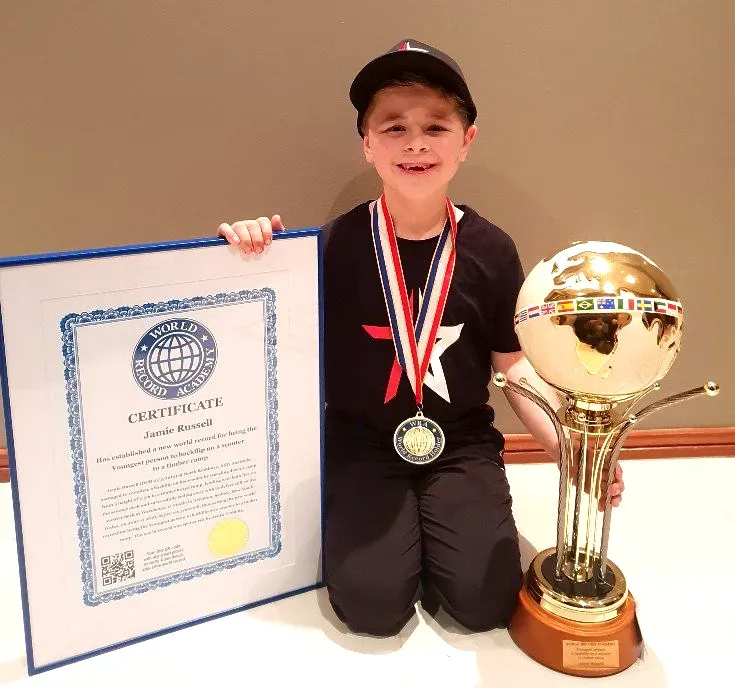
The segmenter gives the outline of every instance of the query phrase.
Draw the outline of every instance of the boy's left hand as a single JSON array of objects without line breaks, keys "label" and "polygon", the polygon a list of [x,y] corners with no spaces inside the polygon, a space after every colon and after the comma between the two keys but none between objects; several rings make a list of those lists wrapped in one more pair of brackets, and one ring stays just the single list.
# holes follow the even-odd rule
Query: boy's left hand
[{"label": "boy's left hand", "polygon": [[[625,488],[623,478],[623,472],[621,464],[619,463],[616,465],[614,478],[609,487],[608,491],[612,498],[611,501],[611,506],[616,507],[621,503],[622,497],[622,493]],[[606,494],[600,499],[600,509],[604,511],[606,499]]]}]

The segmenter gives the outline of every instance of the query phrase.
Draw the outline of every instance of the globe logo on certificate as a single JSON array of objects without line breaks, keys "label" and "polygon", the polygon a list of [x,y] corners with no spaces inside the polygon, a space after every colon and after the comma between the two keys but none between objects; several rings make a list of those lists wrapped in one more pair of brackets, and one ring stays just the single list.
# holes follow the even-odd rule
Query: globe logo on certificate
[{"label": "globe logo on certificate", "polygon": [[202,387],[210,377],[215,367],[217,356],[216,344],[211,331],[197,321],[183,318],[175,318],[158,323],[146,331],[135,348],[132,365],[134,378],[141,389],[149,395],[159,399],[181,398],[190,395]]}]

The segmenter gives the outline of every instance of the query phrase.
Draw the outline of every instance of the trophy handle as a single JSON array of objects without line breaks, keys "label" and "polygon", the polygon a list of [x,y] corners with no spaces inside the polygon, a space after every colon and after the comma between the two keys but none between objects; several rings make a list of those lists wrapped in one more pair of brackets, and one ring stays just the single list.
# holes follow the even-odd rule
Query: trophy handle
[{"label": "trophy handle", "polygon": [[697,397],[703,394],[713,397],[718,395],[720,390],[719,386],[713,381],[709,381],[701,387],[696,387],[653,403],[645,407],[630,417],[631,422],[635,423],[652,414],[682,401]]},{"label": "trophy handle", "polygon": [[[557,524],[557,552],[562,552],[564,544],[565,524],[565,517],[567,494],[566,484],[567,480],[568,462],[563,460],[563,451],[566,440],[562,424],[554,410],[545,398],[523,377],[519,379],[519,384],[512,382],[502,373],[496,373],[493,378],[493,384],[499,388],[507,387],[512,391],[536,403],[546,414],[552,422],[556,431],[560,455],[559,464],[560,470]],[[562,557],[558,555],[556,564],[555,577],[561,579]]]},{"label": "trophy handle", "polygon": [[720,392],[719,386],[714,381],[708,381],[705,385],[693,388],[650,404],[637,413],[629,416],[619,427],[618,434],[611,448],[611,456],[606,485],[606,499],[602,530],[601,545],[601,557],[600,576],[601,580],[605,579],[608,560],[607,553],[612,510],[611,505],[611,497],[609,493],[609,486],[612,480],[620,451],[625,438],[636,423],[654,413],[686,400],[698,397],[703,394],[714,397]]}]

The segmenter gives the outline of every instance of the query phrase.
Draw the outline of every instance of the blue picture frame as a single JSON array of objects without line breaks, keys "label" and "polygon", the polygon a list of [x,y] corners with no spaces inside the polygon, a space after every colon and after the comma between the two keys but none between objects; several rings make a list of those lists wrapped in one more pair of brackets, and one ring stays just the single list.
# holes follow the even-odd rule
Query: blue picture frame
[{"label": "blue picture frame", "polygon": [[[3,398],[12,503],[14,517],[21,592],[21,602],[25,633],[26,660],[28,675],[35,675],[172,632],[323,587],[324,555],[320,552],[321,578],[311,585],[188,621],[48,664],[38,665],[34,657],[25,551],[15,447],[13,437],[13,411],[9,384],[2,307],[0,303],[0,385]],[[197,239],[170,241],[0,258],[0,269],[64,261],[76,261],[164,251],[178,251],[227,244],[223,238],[209,237]],[[320,543],[323,542],[325,505],[324,500],[324,365],[323,232],[317,227],[277,232],[272,238],[277,241],[313,236],[317,237],[318,273],[319,383],[321,524]],[[68,360],[66,380],[73,380],[74,340],[70,324],[79,322],[80,314],[70,314],[60,323],[64,354]],[[210,302],[261,300],[267,310],[273,295],[262,289],[261,293],[249,292],[210,295]],[[97,595],[92,594],[90,579],[85,577],[85,605],[96,605],[124,595],[126,591]],[[206,297],[202,303],[169,302],[164,304],[148,304],[151,310],[174,312],[207,306]],[[272,508],[272,526],[279,534],[272,542],[268,552],[244,556],[257,558],[277,554],[280,549],[280,523],[277,508]],[[74,411],[77,401],[70,391],[68,398],[72,436],[82,428]],[[71,447],[77,479],[75,490],[82,490],[83,480],[79,480],[80,461],[79,448],[72,439]],[[99,319],[129,316],[116,309],[112,312],[99,312],[83,315],[90,322]],[[150,584],[137,584],[135,593],[172,583],[165,578]],[[78,511],[80,543],[85,544],[85,533],[82,501]],[[224,566],[234,566],[241,562],[210,566],[210,570],[192,571],[189,576],[204,575]],[[270,452],[272,460],[278,462],[277,452]],[[275,356],[270,371],[275,374]],[[271,404],[269,414],[276,414]],[[270,438],[277,441],[277,433]],[[274,475],[277,482],[277,470]]]}]

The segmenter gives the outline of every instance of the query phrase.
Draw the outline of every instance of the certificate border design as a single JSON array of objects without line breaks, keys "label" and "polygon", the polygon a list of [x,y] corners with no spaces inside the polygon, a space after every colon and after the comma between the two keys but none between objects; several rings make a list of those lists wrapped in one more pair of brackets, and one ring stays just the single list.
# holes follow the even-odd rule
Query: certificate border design
[{"label": "certificate border design", "polygon": [[[278,446],[278,414],[276,312],[276,294],[271,288],[260,288],[170,301],[68,314],[61,319],[62,351],[70,432],[70,443],[82,571],[83,601],[88,606],[95,606],[206,575],[276,556],[281,550],[281,521]],[[95,556],[92,544],[84,434],[84,421],[81,409],[78,370],[77,330],[81,327],[174,313],[182,315],[204,309],[262,301],[264,312],[264,350],[266,365],[265,391],[268,459],[267,463],[270,534],[268,547],[140,582],[127,585],[105,592],[95,591]]]}]

